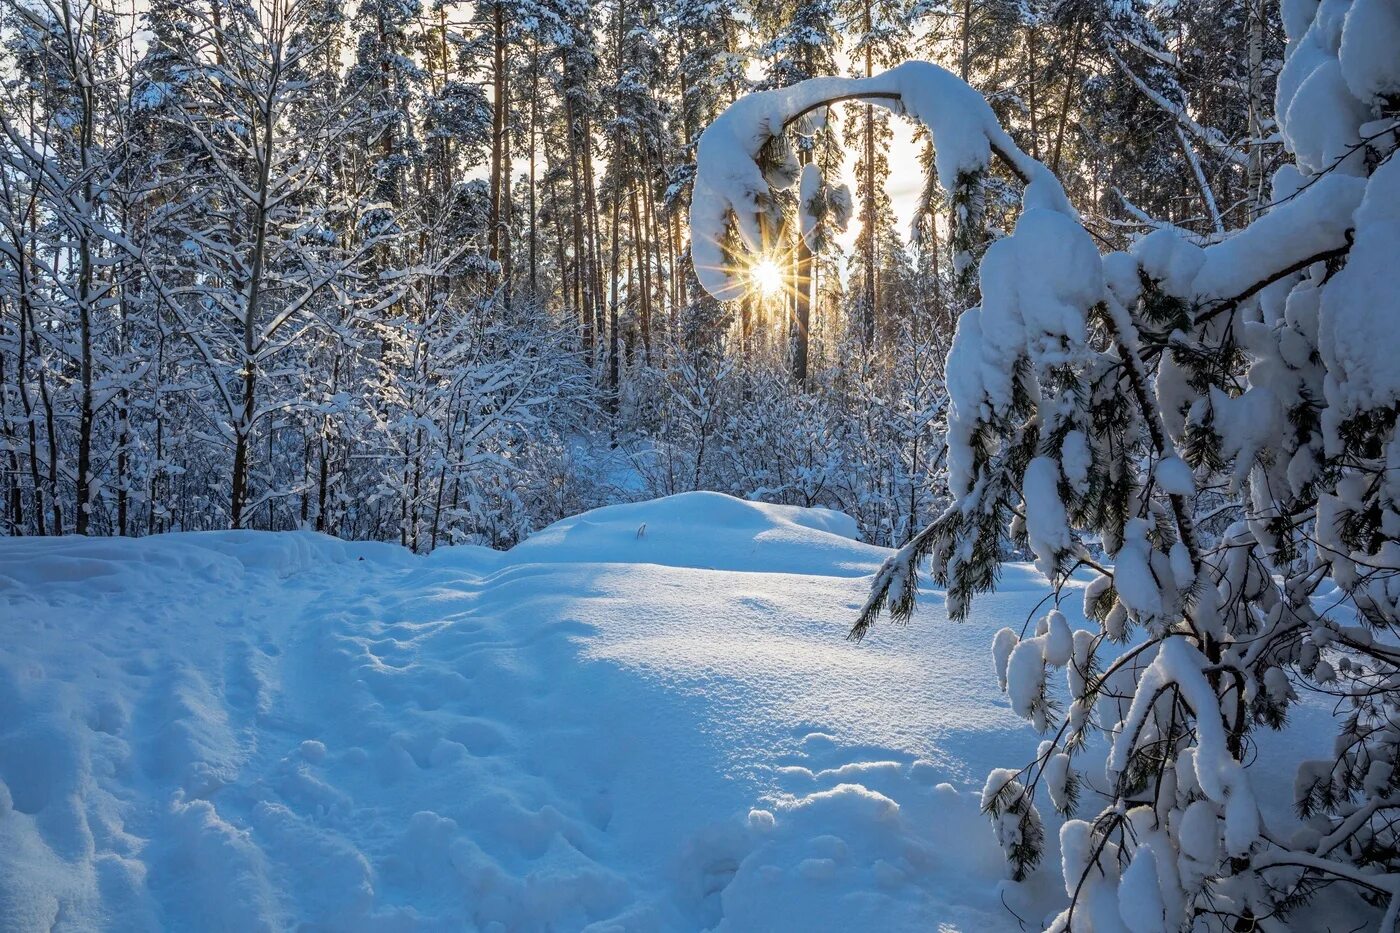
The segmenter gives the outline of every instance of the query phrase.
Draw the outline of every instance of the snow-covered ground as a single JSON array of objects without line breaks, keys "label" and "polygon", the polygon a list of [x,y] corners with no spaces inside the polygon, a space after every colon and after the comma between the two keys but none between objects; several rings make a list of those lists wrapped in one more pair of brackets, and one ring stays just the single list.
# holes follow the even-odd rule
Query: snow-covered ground
[{"label": "snow-covered ground", "polygon": [[1037,742],[997,692],[988,645],[1001,624],[1019,628],[1044,594],[1042,578],[1027,566],[1006,567],[1001,592],[981,600],[970,623],[944,623],[936,592],[907,631],[885,626],[859,646],[843,638],[884,550],[858,543],[845,516],[697,493],[596,511],[551,526],[508,553],[449,547],[423,559],[390,545],[348,544],[317,535],[227,532],[120,539],[0,539],[0,929],[103,929],[802,930],[979,930],[1036,929],[1057,898],[1053,870],[1021,886],[1000,885],[1004,868],[976,795],[989,768],[1024,762]]}]

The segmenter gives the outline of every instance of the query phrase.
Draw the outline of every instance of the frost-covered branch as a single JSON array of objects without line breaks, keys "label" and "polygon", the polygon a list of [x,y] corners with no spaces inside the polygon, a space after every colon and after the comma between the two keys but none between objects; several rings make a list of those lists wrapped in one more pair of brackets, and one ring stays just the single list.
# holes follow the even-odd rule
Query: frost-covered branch
[{"label": "frost-covered branch", "polygon": [[1171,101],[1152,88],[1131,69],[1118,52],[1109,45],[1108,53],[1118,68],[1144,96],[1160,109],[1172,117],[1176,125],[1199,140],[1213,152],[1238,167],[1247,168],[1250,160],[1249,154],[1230,144],[1216,129],[1202,125],[1190,117],[1185,108]]}]

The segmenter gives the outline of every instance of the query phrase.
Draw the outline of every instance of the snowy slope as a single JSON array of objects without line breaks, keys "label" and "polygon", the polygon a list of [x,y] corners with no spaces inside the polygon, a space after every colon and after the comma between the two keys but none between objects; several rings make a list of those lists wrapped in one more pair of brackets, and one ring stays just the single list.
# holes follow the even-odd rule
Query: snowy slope
[{"label": "snowy slope", "polygon": [[1001,889],[1002,863],[975,795],[989,767],[1023,761],[1036,742],[997,694],[987,645],[996,627],[1021,624],[1044,593],[1032,569],[1007,567],[1002,592],[979,603],[980,622],[945,624],[933,592],[919,624],[851,645],[843,637],[883,551],[854,541],[844,515],[695,494],[595,511],[554,525],[507,554],[457,547],[420,559],[392,546],[349,544],[310,534],[207,533],[128,540],[0,540],[0,929],[280,929],[687,930],[1014,929],[1006,902],[1035,926],[1057,898],[1049,879]]}]

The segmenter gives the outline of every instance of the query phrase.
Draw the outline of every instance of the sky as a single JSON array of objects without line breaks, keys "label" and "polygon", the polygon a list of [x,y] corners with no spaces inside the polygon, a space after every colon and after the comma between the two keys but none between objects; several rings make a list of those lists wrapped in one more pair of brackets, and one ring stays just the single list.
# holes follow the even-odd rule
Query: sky
[{"label": "sky", "polygon": [[[924,172],[919,160],[919,146],[916,139],[914,122],[902,118],[896,118],[891,121],[893,138],[888,154],[890,173],[885,183],[885,188],[891,200],[900,235],[908,242],[910,225],[917,209],[918,197],[924,182]],[[861,208],[857,205],[846,233],[837,239],[843,249],[850,251],[860,232]],[[855,192],[855,167],[860,153],[848,148],[843,169],[845,183]],[[856,107],[846,107],[848,112],[854,112]]]}]

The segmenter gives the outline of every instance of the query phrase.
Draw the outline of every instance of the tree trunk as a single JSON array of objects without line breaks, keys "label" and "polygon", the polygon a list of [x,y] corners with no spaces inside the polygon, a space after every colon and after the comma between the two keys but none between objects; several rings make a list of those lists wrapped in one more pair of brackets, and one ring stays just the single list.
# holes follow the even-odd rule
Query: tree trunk
[{"label": "tree trunk", "polygon": [[[865,146],[865,180],[866,192],[865,215],[862,233],[865,249],[864,301],[863,308],[862,335],[863,347],[868,354],[873,350],[875,333],[877,292],[876,271],[876,208],[877,196],[876,185],[873,105],[866,103],[864,116]],[[865,51],[865,74],[868,79],[873,73],[872,51],[868,40],[872,29],[872,21],[870,0],[866,0],[864,8],[867,43]]]},{"label": "tree trunk", "polygon": [[643,219],[639,212],[638,184],[635,178],[631,187],[630,199],[634,257],[638,272],[639,286],[638,305],[639,327],[642,346],[642,359],[644,364],[649,363],[651,339],[651,282],[649,265],[650,251],[643,238]]},{"label": "tree trunk", "polygon": [[1028,27],[1027,34],[1028,71],[1027,78],[1027,105],[1029,113],[1031,152],[1032,158],[1039,160],[1039,136],[1037,96],[1038,78],[1037,54],[1038,50],[1038,27],[1033,24]]},{"label": "tree trunk", "polygon": [[235,429],[235,449],[233,465],[231,500],[231,528],[238,529],[243,528],[243,513],[248,497],[248,457],[254,412],[256,384],[254,365],[249,351],[244,367],[243,376],[243,409]]},{"label": "tree trunk", "polygon": [[1252,222],[1264,208],[1263,149],[1262,140],[1264,133],[1263,125],[1265,104],[1263,85],[1263,51],[1266,9],[1263,0],[1249,0],[1248,8],[1247,71],[1248,97],[1248,131],[1249,135],[1247,177],[1248,190],[1246,199],[1247,215],[1245,222]]},{"label": "tree trunk", "polygon": [[619,362],[618,358],[619,342],[618,326],[619,278],[620,213],[621,191],[619,186],[613,193],[611,216],[611,270],[608,349],[608,404],[611,412],[616,415],[618,407],[619,373]]},{"label": "tree trunk", "polygon": [[[63,535],[63,521],[58,480],[58,468],[59,456],[57,438],[56,420],[52,396],[48,388],[46,370],[41,367],[39,374],[40,397],[44,408],[48,455],[47,470],[47,479],[52,513],[53,535]],[[34,336],[36,355],[38,355],[37,336]],[[33,329],[31,321],[31,334]]]},{"label": "tree trunk", "polygon": [[571,212],[575,296],[575,306],[578,313],[587,363],[592,366],[594,359],[594,335],[591,297],[587,292],[585,265],[585,230],[583,216],[585,200],[582,187],[580,167],[587,140],[582,134],[580,126],[581,118],[575,114],[572,96],[565,95],[565,113],[568,126],[569,168],[572,195]]},{"label": "tree trunk", "polygon": [[1083,27],[1083,19],[1077,19],[1073,31],[1069,61],[1069,69],[1061,105],[1051,165],[1051,172],[1057,176],[1060,172],[1062,150],[1068,119],[1068,114],[1077,84],[1077,75]]},{"label": "tree trunk", "polygon": [[[32,503],[38,536],[46,535],[46,519],[42,485],[40,480],[37,435],[33,403],[26,380],[27,358],[30,348],[32,317],[29,276],[32,261],[26,241],[17,233],[13,239],[17,259],[16,274],[18,317],[18,356],[16,382],[27,427],[27,449],[33,496]],[[33,198],[31,198],[29,217],[25,220],[33,229],[36,223]],[[33,351],[38,354],[37,335],[33,335]]]},{"label": "tree trunk", "polygon": [[538,41],[532,45],[532,53],[530,69],[529,190],[529,241],[528,245],[529,261],[529,288],[531,301],[537,301],[538,283],[538,249],[536,177],[537,162],[538,96],[538,74],[539,66]]},{"label": "tree trunk", "polygon": [[681,241],[679,211],[673,211],[671,219],[671,234],[672,252],[676,257],[677,268],[673,278],[675,293],[675,298],[672,305],[671,324],[673,332],[676,326],[676,310],[687,303],[686,277],[683,271],[684,267],[684,260],[680,255],[682,250]]},{"label": "tree trunk", "polygon": [[[3,420],[7,440],[6,446],[9,456],[9,488],[7,497],[11,535],[20,536],[24,534],[23,495],[20,482],[21,470],[19,455],[19,434],[9,415],[9,406],[0,406],[0,416]],[[0,387],[6,386],[6,357],[0,354]]]},{"label": "tree trunk", "polygon": [[971,36],[973,11],[972,0],[964,0],[961,27],[960,52],[959,58],[960,76],[964,83],[970,83],[971,57]]},{"label": "tree trunk", "polygon": [[575,317],[576,310],[572,300],[575,283],[570,277],[565,254],[565,238],[556,182],[552,171],[547,168],[547,192],[554,221],[556,254],[555,259],[561,286],[561,293],[564,305],[564,320],[571,320]]},{"label": "tree trunk", "polygon": [[488,236],[488,256],[492,261],[501,262],[501,229],[503,218],[503,197],[509,197],[508,192],[503,194],[503,175],[506,127],[506,86],[505,25],[503,4],[498,0],[493,4],[492,21],[493,57],[492,75],[493,89],[492,137],[489,175]]},{"label": "tree trunk", "polygon": [[[611,280],[610,284],[608,381],[610,410],[616,416],[619,406],[620,380],[619,297],[621,227],[620,222],[621,205],[630,167],[623,164],[624,142],[621,131],[614,131],[614,143],[609,167],[613,182],[611,220]],[[627,11],[626,0],[618,0],[615,18],[614,52],[616,68],[616,83],[615,100],[616,110],[620,113],[623,108],[621,96],[625,69],[623,42]],[[634,299],[633,290],[629,282],[628,301]]]},{"label": "tree trunk", "polygon": [[[808,375],[809,361],[809,342],[812,289],[812,253],[801,230],[796,229],[796,254],[794,328],[791,368],[792,379],[800,386],[805,385]],[[800,161],[805,166],[812,161],[811,151],[803,150]]]},{"label": "tree trunk", "polygon": [[[80,399],[75,508],[75,532],[80,535],[88,534],[91,520],[93,471],[92,462],[92,443],[95,417],[93,387],[92,316],[94,267],[92,218],[85,215],[79,218],[78,251],[79,264],[76,303],[79,316]],[[91,164],[95,135],[95,88],[90,61],[80,63],[77,58],[79,43],[78,35],[71,35],[70,41],[73,57],[72,74],[80,90],[82,109],[79,142],[79,155],[83,181],[81,186],[84,208],[94,204]],[[68,23],[68,30],[81,30],[83,25]],[[63,7],[66,20],[69,8],[66,3]]]},{"label": "tree trunk", "polygon": [[254,207],[254,239],[250,274],[243,318],[243,407],[235,427],[235,450],[231,496],[231,524],[234,529],[243,528],[243,512],[248,498],[249,450],[256,412],[257,333],[256,325],[262,294],[264,264],[266,259],[268,217],[267,198],[274,147],[275,117],[270,106],[264,109],[265,125],[253,128],[254,142],[260,129],[262,135],[261,146],[256,149],[259,159],[257,197]]}]

